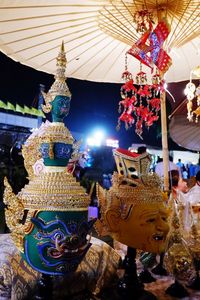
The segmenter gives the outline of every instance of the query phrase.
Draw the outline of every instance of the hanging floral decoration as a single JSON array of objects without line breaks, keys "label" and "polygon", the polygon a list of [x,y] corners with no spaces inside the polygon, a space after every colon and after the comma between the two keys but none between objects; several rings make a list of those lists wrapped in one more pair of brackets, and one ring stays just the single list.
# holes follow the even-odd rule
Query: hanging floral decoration
[{"label": "hanging floral decoration", "polygon": [[[165,20],[160,21],[153,31],[153,24],[152,15],[145,10],[137,12],[134,16],[134,19],[137,24],[137,31],[142,32],[142,36],[138,40],[125,55],[125,70],[121,76],[125,83],[121,86],[121,99],[119,102],[119,113],[122,113],[118,119],[117,129],[120,129],[121,122],[125,122],[125,128],[129,129],[134,123],[135,127],[135,131],[142,139],[142,135],[144,126],[148,128],[159,118],[158,114],[160,109],[160,95],[165,89],[165,82],[161,79],[162,75],[166,72],[171,64],[171,58],[162,47],[170,31],[168,24]],[[127,64],[127,54],[131,55],[140,61],[140,72],[136,74],[135,83],[132,74],[128,71]],[[142,63],[151,68],[152,78],[152,84],[147,84],[147,74],[142,71]],[[152,74],[155,67],[156,69],[156,74]]]},{"label": "hanging floral decoration", "polygon": [[129,77],[126,82],[122,85],[121,90],[121,99],[119,102],[119,113],[122,113],[118,119],[118,123],[117,128],[119,130],[121,125],[121,121],[125,123],[125,128],[128,129],[135,123],[135,131],[142,139],[143,127],[144,125],[148,128],[153,125],[154,122],[158,120],[159,116],[158,115],[160,108],[160,100],[159,96],[162,85],[160,78],[157,74],[153,76],[153,81],[152,85],[147,85],[147,77],[145,71],[144,73],[141,68],[140,73],[136,73],[135,84],[133,79]]}]

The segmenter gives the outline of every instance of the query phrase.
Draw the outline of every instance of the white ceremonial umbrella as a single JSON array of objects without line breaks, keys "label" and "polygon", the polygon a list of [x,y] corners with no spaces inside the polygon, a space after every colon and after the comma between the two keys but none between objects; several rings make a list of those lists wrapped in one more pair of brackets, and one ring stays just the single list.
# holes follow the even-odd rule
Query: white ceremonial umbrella
[{"label": "white ceremonial umbrella", "polygon": [[[94,0],[42,0],[0,0],[0,50],[14,60],[38,70],[53,74],[55,73],[55,61],[60,44],[64,41],[68,61],[67,72],[67,77],[102,82],[122,82],[121,75],[124,70],[125,53],[140,36],[136,29],[136,25],[133,21],[134,12],[143,9],[152,10],[155,21],[160,12],[166,17],[171,27],[171,31],[165,46],[172,59],[173,63],[166,75],[166,81],[173,82],[187,80],[192,69],[197,65],[200,58],[200,40],[199,36],[200,30],[200,0],[118,0],[114,1]],[[138,71],[140,62],[129,55],[128,60],[128,69],[133,73]],[[143,71],[149,69],[144,67]]]},{"label": "white ceremonial umbrella", "polygon": [[200,122],[196,123],[195,122],[191,122],[189,123],[187,119],[187,113],[184,114],[186,115],[175,115],[170,122],[169,128],[170,132],[170,135],[175,142],[179,145],[185,148],[190,150],[199,151],[200,149]]},{"label": "white ceremonial umbrella", "polygon": [[[190,71],[198,65],[200,60],[200,8],[200,0],[89,0],[0,0],[0,50],[13,59],[38,70],[53,74],[55,70],[55,61],[60,44],[63,39],[68,60],[67,77],[103,82],[122,82],[121,75],[125,68],[125,54],[141,35],[137,30],[133,15],[138,11],[145,10],[151,11],[155,22],[162,17],[166,18],[171,27],[171,31],[164,45],[173,62],[165,77],[167,82],[175,82],[189,79]],[[168,173],[168,151],[165,102],[165,92],[161,96],[161,114],[163,157],[165,175],[164,180],[164,186],[167,191]],[[133,73],[137,73],[139,69],[139,62],[129,55],[128,60],[128,70]],[[144,67],[143,72],[149,69]]]}]

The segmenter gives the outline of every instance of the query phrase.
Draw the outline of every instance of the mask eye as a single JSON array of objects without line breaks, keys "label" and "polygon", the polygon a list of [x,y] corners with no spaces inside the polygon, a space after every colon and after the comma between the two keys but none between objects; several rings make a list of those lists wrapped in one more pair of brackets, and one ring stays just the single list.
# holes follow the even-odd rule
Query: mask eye
[{"label": "mask eye", "polygon": [[53,237],[53,239],[54,239],[57,240],[55,239],[59,240],[63,239],[64,236],[62,232],[56,232]]},{"label": "mask eye", "polygon": [[78,245],[79,241],[78,237],[76,236],[72,236],[70,239],[71,244],[74,245]]},{"label": "mask eye", "polygon": [[148,223],[152,223],[155,222],[155,218],[151,218],[147,220]]}]

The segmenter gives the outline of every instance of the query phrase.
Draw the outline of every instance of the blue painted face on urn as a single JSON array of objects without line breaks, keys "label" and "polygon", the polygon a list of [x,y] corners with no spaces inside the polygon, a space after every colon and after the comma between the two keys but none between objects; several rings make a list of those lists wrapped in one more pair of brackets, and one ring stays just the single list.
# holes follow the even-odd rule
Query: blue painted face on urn
[{"label": "blue painted face on urn", "polygon": [[43,273],[53,275],[60,275],[75,271],[77,267],[85,255],[91,244],[87,237],[90,232],[95,219],[88,221],[87,218],[87,210],[83,213],[82,211],[78,212],[40,211],[36,216],[31,219],[33,225],[30,232],[25,236],[24,243],[24,254],[21,254],[27,262],[36,270]]},{"label": "blue painted face on urn", "polygon": [[63,122],[63,119],[67,116],[69,112],[70,106],[71,97],[61,95],[57,95],[51,103],[52,107],[52,118],[53,122]]}]

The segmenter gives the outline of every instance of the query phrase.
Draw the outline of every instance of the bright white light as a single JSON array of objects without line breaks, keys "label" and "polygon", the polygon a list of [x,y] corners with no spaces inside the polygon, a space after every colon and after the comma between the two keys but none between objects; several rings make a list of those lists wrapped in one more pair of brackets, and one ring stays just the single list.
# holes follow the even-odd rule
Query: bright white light
[{"label": "bright white light", "polygon": [[102,140],[105,135],[105,134],[102,130],[98,130],[96,131],[95,131],[93,135],[94,137],[94,138]]},{"label": "bright white light", "polygon": [[116,148],[120,147],[119,146],[119,141],[118,140],[110,139],[106,139],[106,146]]},{"label": "bright white light", "polygon": [[91,137],[87,139],[87,145],[90,146],[100,146],[101,145],[101,141],[95,138]]},{"label": "bright white light", "polygon": [[87,138],[87,145],[90,146],[101,146],[102,143],[104,138],[105,134],[103,130],[95,130],[91,136]]}]

